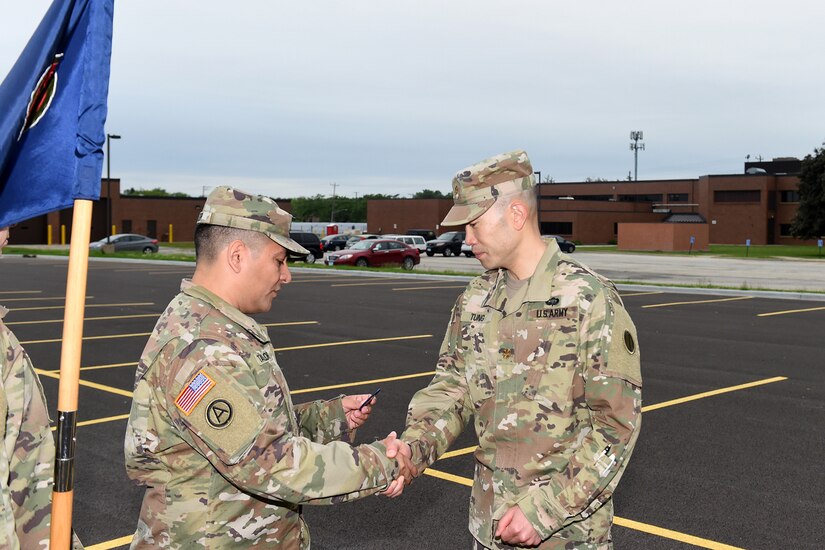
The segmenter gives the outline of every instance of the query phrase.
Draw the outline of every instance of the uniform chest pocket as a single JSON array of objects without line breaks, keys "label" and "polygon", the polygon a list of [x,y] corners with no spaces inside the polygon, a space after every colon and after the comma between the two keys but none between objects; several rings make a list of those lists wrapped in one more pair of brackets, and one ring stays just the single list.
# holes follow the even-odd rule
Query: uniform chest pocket
[{"label": "uniform chest pocket", "polygon": [[524,382],[522,390],[523,396],[528,399],[546,402],[545,404],[554,403],[568,398],[574,375],[578,366],[578,349],[579,345],[578,316],[574,312],[554,318],[533,318],[525,329],[518,335],[521,339],[516,341],[521,361],[518,367],[522,374]]}]

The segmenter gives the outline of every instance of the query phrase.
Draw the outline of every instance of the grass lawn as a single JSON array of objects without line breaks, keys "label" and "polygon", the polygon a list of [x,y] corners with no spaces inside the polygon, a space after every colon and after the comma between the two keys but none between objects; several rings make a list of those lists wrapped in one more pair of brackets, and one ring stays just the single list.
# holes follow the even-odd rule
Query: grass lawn
[{"label": "grass lawn", "polygon": [[[825,259],[825,252],[814,246],[790,245],[754,245],[747,247],[743,245],[711,244],[708,251],[691,251],[692,255],[714,256],[738,258],[772,258]],[[672,252],[652,251],[618,251],[615,245],[600,245],[590,246],[584,245],[576,249],[581,252],[606,252],[681,255],[688,255],[687,251]]]}]

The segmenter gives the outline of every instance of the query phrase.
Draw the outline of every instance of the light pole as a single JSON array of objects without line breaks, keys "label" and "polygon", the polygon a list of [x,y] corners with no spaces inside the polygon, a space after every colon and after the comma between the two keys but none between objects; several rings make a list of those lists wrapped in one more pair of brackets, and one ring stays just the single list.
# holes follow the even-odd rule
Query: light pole
[{"label": "light pole", "polygon": [[330,224],[334,223],[335,203],[337,183],[332,183],[330,184],[333,188],[332,201],[331,205],[331,209]]},{"label": "light pole", "polygon": [[634,181],[638,181],[638,151],[646,149],[644,143],[639,144],[639,140],[643,139],[643,131],[630,131],[630,139],[634,142],[630,144],[630,150],[634,151]]},{"label": "light pole", "polygon": [[110,239],[112,220],[112,206],[111,208],[112,200],[111,189],[110,166],[110,141],[114,139],[121,139],[121,135],[109,134],[107,132],[107,150],[106,154],[107,162],[107,223],[106,232],[107,244],[110,243]]}]

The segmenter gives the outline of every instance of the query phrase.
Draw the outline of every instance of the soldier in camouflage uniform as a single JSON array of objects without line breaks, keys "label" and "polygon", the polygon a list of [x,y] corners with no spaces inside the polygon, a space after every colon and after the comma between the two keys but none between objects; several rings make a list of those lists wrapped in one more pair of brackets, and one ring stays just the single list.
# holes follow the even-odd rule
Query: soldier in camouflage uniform
[{"label": "soldier in camouflage uniform", "polygon": [[160,317],[138,364],[133,402],[125,442],[127,474],[146,489],[132,548],[256,548],[309,549],[309,534],[301,513],[302,504],[329,504],[357,499],[383,490],[410,465],[405,456],[394,457],[402,445],[392,434],[382,442],[352,447],[354,431],[367,417],[371,407],[358,408],[369,396],[342,396],[336,399],[294,405],[266,329],[247,315],[267,311],[282,286],[292,279],[286,263],[287,249],[301,254],[307,251],[289,238],[290,216],[267,197],[251,195],[224,186],[212,191],[200,215],[195,239],[197,263],[192,281],[184,280],[181,290]]},{"label": "soldier in camouflage uniform", "polygon": [[[44,394],[38,377],[28,356],[14,335],[2,321],[8,311],[0,305],[0,549],[48,549],[49,541],[55,450]],[[8,227],[0,230],[0,251],[7,241]]]},{"label": "soldier in camouflage uniform", "polygon": [[411,399],[403,440],[411,446],[413,463],[420,472],[445,452],[473,417],[479,443],[470,506],[470,529],[477,548],[537,547],[542,549],[611,548],[612,494],[626,466],[638,436],[641,418],[641,376],[636,331],[613,284],[560,251],[554,239],[544,241],[539,234],[533,171],[525,151],[515,151],[490,158],[459,172],[453,181],[455,204],[441,225],[466,225],[467,241],[487,272],[471,281],[454,305],[433,381]]}]

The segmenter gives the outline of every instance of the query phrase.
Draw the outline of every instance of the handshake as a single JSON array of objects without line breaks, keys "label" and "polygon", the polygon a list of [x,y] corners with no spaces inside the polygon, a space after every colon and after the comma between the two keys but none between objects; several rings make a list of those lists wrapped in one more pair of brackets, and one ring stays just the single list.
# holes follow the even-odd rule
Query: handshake
[{"label": "handshake", "polygon": [[[412,480],[419,473],[412,463],[411,458],[411,450],[408,444],[398,439],[395,430],[381,441],[386,447],[386,457],[397,461],[399,468],[398,475],[381,494],[391,498],[401,495],[405,486],[410,484]],[[349,429],[354,430],[361,426],[368,418],[377,399],[374,394],[368,395],[358,395],[344,396],[342,402]]]}]

